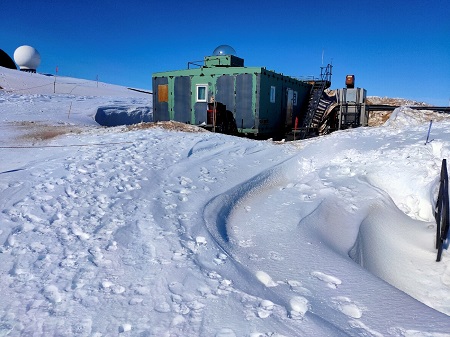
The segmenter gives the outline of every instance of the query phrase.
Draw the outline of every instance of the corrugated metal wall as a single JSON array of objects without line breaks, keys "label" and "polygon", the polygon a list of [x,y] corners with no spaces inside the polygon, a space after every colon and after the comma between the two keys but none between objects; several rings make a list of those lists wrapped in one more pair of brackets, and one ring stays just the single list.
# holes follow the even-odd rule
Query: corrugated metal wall
[{"label": "corrugated metal wall", "polygon": [[173,105],[174,115],[174,121],[180,121],[186,123],[191,123],[191,80],[189,76],[180,76],[174,78],[174,101]]},{"label": "corrugated metal wall", "polygon": [[234,113],[235,111],[235,76],[231,75],[222,75],[217,78],[216,87],[216,101],[226,105],[226,109]]},{"label": "corrugated metal wall", "polygon": [[235,117],[238,128],[242,127],[247,128],[251,128],[255,126],[255,122],[252,109],[253,87],[253,78],[252,74],[240,74],[236,76],[236,110]]}]

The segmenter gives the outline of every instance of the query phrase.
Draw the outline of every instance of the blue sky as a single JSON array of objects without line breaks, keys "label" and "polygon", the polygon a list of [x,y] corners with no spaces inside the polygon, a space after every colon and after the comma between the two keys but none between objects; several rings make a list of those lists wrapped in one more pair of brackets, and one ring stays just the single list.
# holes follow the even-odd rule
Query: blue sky
[{"label": "blue sky", "polygon": [[0,14],[0,47],[12,57],[16,47],[26,44],[33,46],[41,53],[42,61],[38,71],[44,73],[54,73],[57,65],[60,75],[91,79],[98,77],[100,81],[151,90],[151,74],[155,72],[187,68],[187,62],[201,60],[221,44],[231,44],[247,66],[262,66],[292,76],[319,76],[323,58],[324,64],[333,62],[332,88],[344,87],[346,74],[355,74],[356,86],[366,88],[369,96],[400,97],[448,106],[450,102],[450,0],[347,1],[315,0],[247,1],[243,0],[213,1],[164,1],[64,0],[17,0],[2,2]]}]

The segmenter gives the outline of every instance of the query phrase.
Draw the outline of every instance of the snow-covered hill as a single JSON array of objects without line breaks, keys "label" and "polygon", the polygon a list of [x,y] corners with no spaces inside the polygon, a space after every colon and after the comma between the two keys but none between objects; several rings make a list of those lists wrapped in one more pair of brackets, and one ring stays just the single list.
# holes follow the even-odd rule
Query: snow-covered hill
[{"label": "snow-covered hill", "polygon": [[[368,96],[365,104],[376,105],[380,105],[403,106],[423,106],[425,107],[430,105],[424,102],[420,102],[413,100],[411,100],[400,98],[381,97],[375,96]],[[368,126],[379,126],[385,123],[389,118],[392,112],[393,111],[370,111],[369,115]]]},{"label": "snow-covered hill", "polygon": [[442,262],[436,263],[434,208],[441,160],[450,156],[449,119],[434,122],[429,143],[425,144],[429,123],[424,114],[404,108],[397,109],[387,126],[340,131],[324,137],[285,144],[250,140],[206,132],[185,132],[155,127],[99,127],[92,119],[98,107],[114,104],[125,106],[151,106],[151,97],[121,88],[102,87],[103,93],[97,93],[95,81],[67,93],[38,92],[38,76],[0,69],[0,107],[1,132],[0,193],[0,335],[17,336],[445,336],[450,336],[450,253],[444,250]]},{"label": "snow-covered hill", "polygon": [[0,67],[0,88],[6,92],[20,94],[41,94],[39,95],[50,94],[84,96],[106,96],[110,97],[114,96],[123,97],[149,97],[148,93],[138,91],[124,87],[91,80],[73,78],[47,75],[37,73],[23,72]]}]

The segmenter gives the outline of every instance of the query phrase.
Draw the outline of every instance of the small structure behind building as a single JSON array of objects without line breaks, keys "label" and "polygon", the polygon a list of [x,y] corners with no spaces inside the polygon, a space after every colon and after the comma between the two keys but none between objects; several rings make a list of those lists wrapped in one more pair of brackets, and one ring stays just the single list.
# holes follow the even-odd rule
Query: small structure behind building
[{"label": "small structure behind building", "polygon": [[367,94],[366,89],[360,88],[355,88],[355,79],[354,75],[346,75],[346,88],[338,89],[336,91],[336,96],[339,109],[338,115],[339,121],[339,129],[344,129],[361,126],[367,126],[369,117],[368,111],[366,108],[366,98]]}]

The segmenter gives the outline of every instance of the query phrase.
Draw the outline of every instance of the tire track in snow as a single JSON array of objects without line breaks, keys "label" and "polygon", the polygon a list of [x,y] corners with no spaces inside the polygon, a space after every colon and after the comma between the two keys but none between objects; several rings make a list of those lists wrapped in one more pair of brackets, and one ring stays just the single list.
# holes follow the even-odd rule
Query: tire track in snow
[{"label": "tire track in snow", "polygon": [[[166,210],[174,225],[179,215],[190,214],[187,220],[180,219],[178,227],[182,244],[190,258],[197,262],[197,267],[205,276],[211,280],[207,292],[219,296],[230,296],[239,302],[246,303],[245,316],[248,320],[267,319],[272,323],[262,322],[261,326],[274,325],[278,327],[271,330],[288,335],[296,335],[299,331],[308,332],[308,325],[301,324],[307,304],[298,299],[286,302],[286,305],[269,305],[265,297],[253,296],[255,287],[260,290],[255,293],[262,294],[268,289],[264,286],[264,276],[259,277],[263,282],[256,281],[254,285],[240,281],[255,279],[255,275],[249,274],[248,270],[228,256],[223,249],[217,250],[215,237],[205,231],[201,215],[191,214],[191,203],[202,205],[209,192],[220,190],[221,186],[220,182],[228,177],[236,177],[236,160],[246,160],[249,165],[261,165],[257,159],[260,143],[255,142],[251,147],[242,148],[219,140],[222,136],[217,140],[203,140],[194,144],[183,159],[184,149],[177,151],[181,156],[178,162],[165,172],[166,176],[161,183],[165,195],[161,197],[161,202],[168,206],[174,205]],[[254,187],[243,187],[239,183],[238,188],[244,195],[258,186],[265,187],[263,182],[255,183],[253,177],[246,182]],[[324,336],[336,335],[336,328],[321,320],[320,326]],[[260,180],[276,180],[277,174],[273,173],[270,163],[275,159],[271,159],[262,165],[270,167],[265,175],[261,175]],[[210,320],[215,310],[211,302],[206,301],[209,310],[204,313],[206,320]],[[288,326],[282,321],[287,318],[286,307],[288,307],[291,315],[296,317]],[[228,241],[226,232],[222,232],[219,239],[224,242]],[[184,166],[190,167],[190,173],[186,172]],[[292,157],[292,154],[285,154],[283,158]],[[223,308],[216,314],[224,315]],[[218,158],[229,158],[226,162]],[[223,204],[219,197],[216,201]],[[224,186],[230,186],[228,180]],[[226,209],[222,209],[222,213],[226,213]],[[208,191],[206,195],[203,191]]]},{"label": "tire track in snow", "polygon": [[[233,228],[238,227],[240,222],[239,217],[233,214],[239,210],[245,212],[253,207],[257,198],[262,194],[266,195],[272,191],[278,189],[282,186],[288,185],[289,179],[286,173],[286,166],[292,165],[292,160],[288,159],[282,163],[266,170],[242,184],[227,192],[216,197],[207,204],[204,211],[204,217],[206,225],[212,237],[228,257],[227,262],[232,264],[235,271],[230,274],[230,268],[223,271],[225,276],[233,280],[239,290],[253,295],[271,303],[275,303],[278,307],[283,308],[284,314],[299,322],[292,324],[291,334],[295,334],[301,331],[308,331],[310,323],[314,325],[316,330],[319,325],[323,330],[324,335],[348,335],[340,327],[316,314],[312,311],[306,297],[310,293],[308,289],[301,287],[301,283],[293,280],[287,281],[274,281],[269,274],[257,268],[252,263],[246,262],[250,259],[258,259],[258,254],[253,255],[245,251],[246,245],[241,242],[239,236]],[[276,252],[272,251],[267,253],[275,262],[284,259]],[[258,317],[269,315],[263,304],[262,309],[258,309]],[[287,328],[282,324],[277,327],[282,331]],[[263,231],[266,229],[254,227],[254,231]],[[295,288],[299,293],[291,292]]]}]

